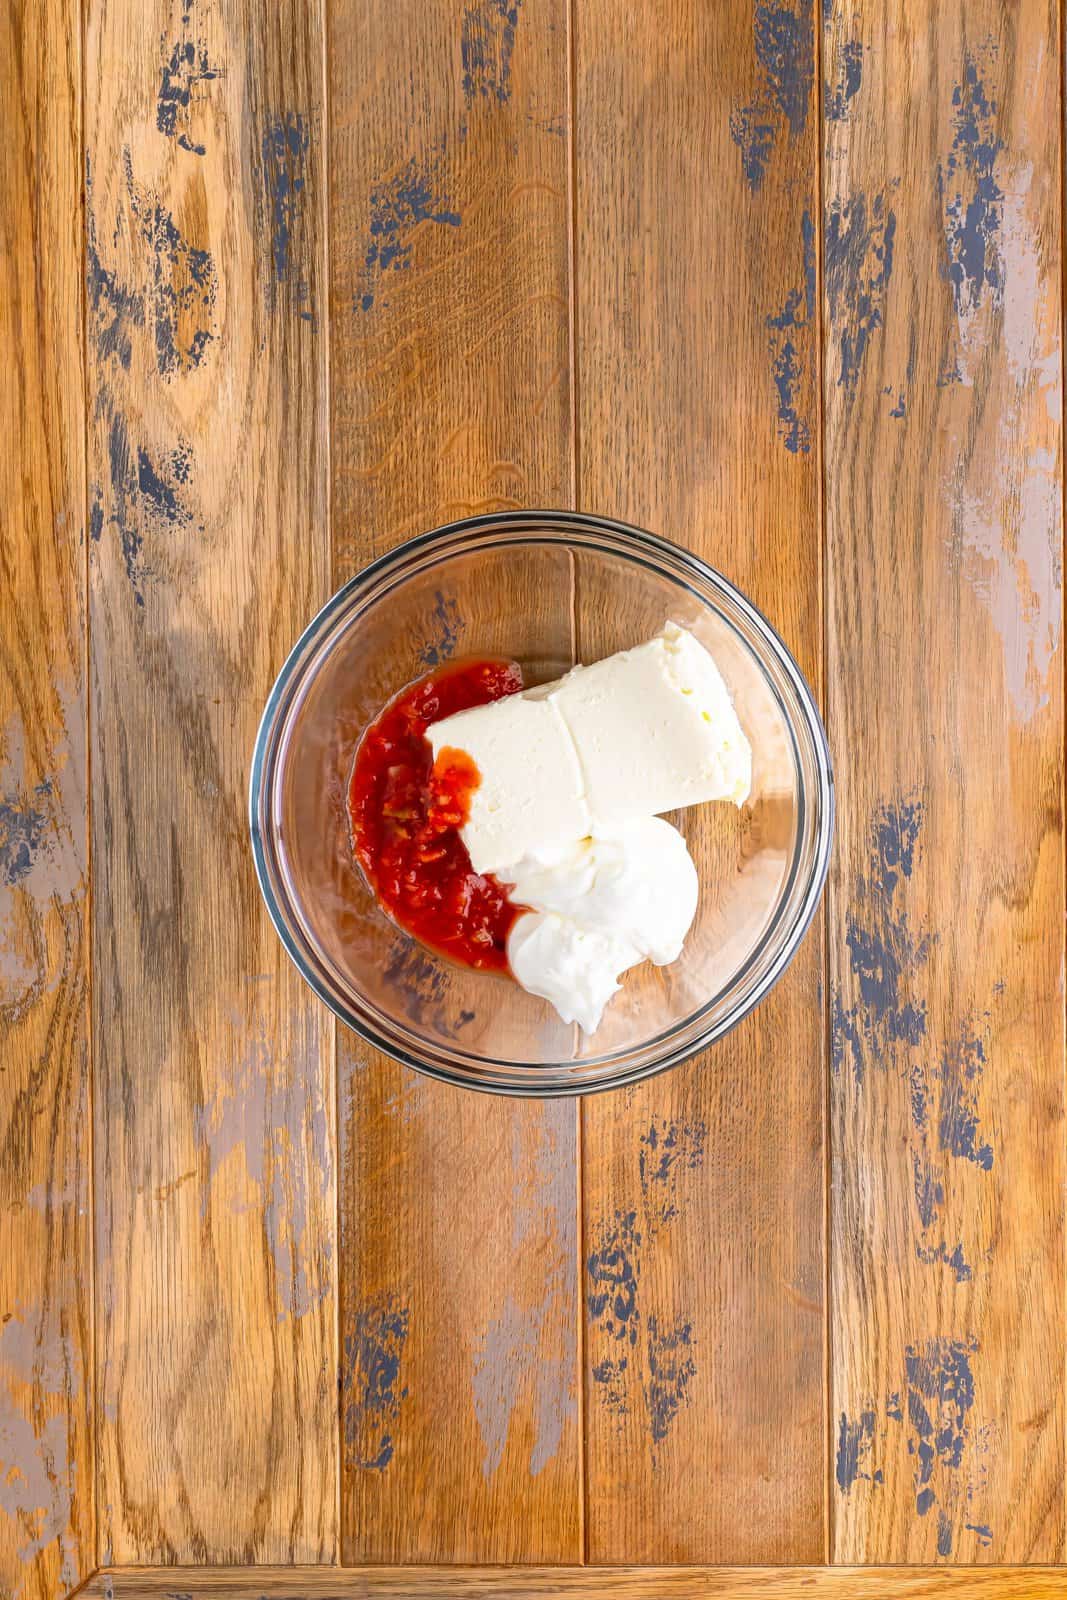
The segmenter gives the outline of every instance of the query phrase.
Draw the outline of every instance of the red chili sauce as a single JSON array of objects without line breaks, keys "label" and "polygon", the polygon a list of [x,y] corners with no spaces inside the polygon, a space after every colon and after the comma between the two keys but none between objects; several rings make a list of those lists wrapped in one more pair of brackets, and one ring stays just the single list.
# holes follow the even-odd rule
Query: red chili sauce
[{"label": "red chili sauce", "polygon": [[357,750],[349,790],[349,811],[354,850],[383,908],[410,934],[460,963],[481,970],[507,971],[506,939],[519,910],[508,902],[506,889],[492,876],[476,874],[458,831],[469,817],[471,795],[481,781],[477,766],[464,751],[443,749],[436,764],[425,730],[431,724],[457,712],[516,693],[523,688],[521,667],[503,660],[480,659],[450,664],[414,682],[392,700],[367,730]]}]

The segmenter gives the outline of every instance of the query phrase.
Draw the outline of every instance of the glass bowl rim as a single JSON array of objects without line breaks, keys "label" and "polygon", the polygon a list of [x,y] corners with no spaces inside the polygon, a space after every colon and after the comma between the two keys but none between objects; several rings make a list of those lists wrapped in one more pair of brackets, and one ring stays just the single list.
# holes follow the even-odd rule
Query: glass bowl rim
[{"label": "glass bowl rim", "polygon": [[[273,926],[299,974],[335,1017],[377,1051],[423,1074],[468,1090],[529,1099],[570,1098],[609,1091],[651,1078],[697,1055],[728,1034],[764,1000],[788,968],[813,919],[827,877],[835,823],[835,796],[832,760],[824,725],[813,693],[788,646],[760,609],[717,569],[691,551],[646,529],[605,516],[569,510],[505,510],[459,519],[410,537],[365,565],[328,598],[295,640],[272,686],[257,729],[249,776],[249,824],[256,877]],[[355,595],[439,544],[493,530],[510,536],[527,531],[533,543],[565,543],[568,535],[608,535],[633,548],[622,554],[643,564],[642,554],[677,564],[734,604],[776,659],[794,690],[811,743],[817,778],[818,829],[808,884],[784,941],[761,980],[741,1002],[693,1038],[651,1060],[595,1082],[537,1084],[536,1073],[552,1069],[548,1063],[506,1063],[516,1071],[530,1071],[530,1082],[477,1081],[467,1071],[433,1063],[385,1038],[344,1003],[307,963],[302,943],[293,935],[276,899],[259,821],[267,759],[278,731],[284,728],[291,688],[308,651]],[[748,967],[779,929],[776,918],[746,962]]]}]

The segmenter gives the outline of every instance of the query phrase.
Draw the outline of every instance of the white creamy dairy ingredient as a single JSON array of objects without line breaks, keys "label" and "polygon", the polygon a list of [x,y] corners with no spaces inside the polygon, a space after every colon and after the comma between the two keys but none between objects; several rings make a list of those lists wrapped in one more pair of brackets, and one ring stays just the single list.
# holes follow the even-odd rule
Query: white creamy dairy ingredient
[{"label": "white creamy dairy ingredient", "polygon": [[524,859],[503,873],[513,902],[622,935],[639,953],[638,959],[650,959],[660,966],[677,960],[696,911],[699,887],[696,870],[682,834],[662,818],[645,817]]},{"label": "white creamy dairy ingredient", "polygon": [[577,1021],[587,1033],[594,1031],[623,971],[647,958],[662,966],[678,959],[698,904],[697,872],[680,832],[660,818],[641,818],[600,834],[526,858],[506,872],[512,901],[532,909],[517,919],[508,940],[508,961],[521,986],[551,1001],[565,1021]]},{"label": "white creamy dairy ingredient", "polygon": [[469,820],[460,832],[476,872],[494,872],[541,848],[574,840],[607,825],[723,798],[742,804],[751,787],[751,752],[722,678],[710,654],[693,635],[669,622],[656,639],[587,667],[578,667],[556,682],[456,714],[428,727],[435,758],[445,746],[466,750],[478,768],[482,783],[472,794]]},{"label": "white creamy dairy ingredient", "polygon": [[532,908],[516,920],[508,940],[508,964],[521,987],[550,1001],[563,1019],[594,1032],[624,970],[648,958],[662,966],[678,959],[699,900],[696,870],[681,834],[656,813],[721,798],[741,805],[751,789],[752,754],[720,673],[708,651],[687,631],[670,622],[655,639],[545,685],[444,719],[426,730],[436,757],[448,746],[466,751],[481,775],[461,834],[476,872],[491,872],[508,885],[512,903]]},{"label": "white creamy dairy ingredient", "polygon": [[471,795],[469,820],[460,832],[477,873],[495,872],[541,846],[574,840],[588,833],[591,824],[580,766],[566,726],[550,699],[530,699],[522,693],[458,713],[430,726],[427,731],[436,759],[445,747],[465,750],[477,767],[482,781]]},{"label": "white creamy dairy ingredient", "polygon": [[518,918],[508,939],[508,960],[514,977],[524,989],[549,1001],[565,1023],[577,1023],[589,1034],[599,1025],[606,1004],[619,989],[618,975],[642,959],[626,939],[600,928],[586,928],[569,918],[555,914],[531,913]]},{"label": "white creamy dairy ingredient", "polygon": [[561,713],[574,742],[582,770],[586,800],[596,826],[724,798],[741,805],[751,789],[751,749],[739,723],[722,676],[709,653],[692,634],[669,622],[660,635],[640,647],[618,653],[590,667],[576,669],[557,684],[550,697]]}]

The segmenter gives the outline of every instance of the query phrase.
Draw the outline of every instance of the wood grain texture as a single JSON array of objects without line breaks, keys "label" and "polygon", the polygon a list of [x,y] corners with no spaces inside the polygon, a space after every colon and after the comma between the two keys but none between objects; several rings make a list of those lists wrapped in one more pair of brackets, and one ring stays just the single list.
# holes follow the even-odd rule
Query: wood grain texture
[{"label": "wood grain texture", "polygon": [[176,1600],[177,1594],[192,1600],[340,1600],[417,1600],[434,1596],[457,1600],[530,1600],[562,1595],[610,1597],[614,1600],[802,1600],[933,1600],[942,1596],[966,1596],[966,1600],[1060,1600],[1067,1595],[1067,1572],[1039,1568],[985,1569],[908,1568],[798,1567],[773,1569],[652,1567],[642,1568],[372,1568],[344,1571],[307,1569],[210,1570],[186,1568],[158,1571],[116,1570],[95,1575],[86,1592],[103,1600]]},{"label": "wood grain texture", "polygon": [[918,5],[881,1],[830,6],[826,25],[825,224],[827,542],[830,720],[840,791],[838,848],[831,889],[831,965],[833,986],[832,1407],[835,1459],[833,1554],[839,1562],[1062,1560],[1064,1549],[1062,595],[1060,35],[1054,3]]},{"label": "wood grain texture", "polygon": [[328,581],[322,16],[317,4],[250,5],[240,0],[96,0],[86,8],[93,828],[100,873],[94,898],[100,1391],[100,1543],[103,1560],[332,1560],[336,1551],[336,1340],[332,1026],[290,967],[257,894],[244,818],[252,737],[272,679],[301,626],[325,597]]},{"label": "wood grain texture", "polygon": [[85,488],[79,191],[81,179],[81,57],[78,6],[63,0],[0,7],[0,96],[5,110],[0,144],[0,498],[4,519],[0,556],[0,1595],[49,1599],[73,1587],[96,1567],[92,1459],[91,1141],[88,1023],[88,885],[85,762]]},{"label": "wood grain texture", "polygon": [[[567,32],[564,0],[396,5],[390,0],[333,0],[330,7],[332,480],[335,584],[405,536],[475,511],[568,503],[572,492],[568,294]],[[341,1043],[343,1559],[347,1560],[575,1560],[581,1557],[575,1111],[572,1105],[534,1106],[470,1096],[420,1078],[345,1038]],[[428,616],[425,662],[482,649],[501,612],[454,617],[444,594],[438,618]],[[524,595],[530,627],[543,616],[542,644],[565,664],[572,660],[568,591]]]},{"label": "wood grain texture", "polygon": [[[818,198],[814,20],[809,0],[786,5],[659,3],[635,9],[589,0],[576,7],[577,337],[580,509],[617,515],[666,535],[704,556],[762,605],[817,686],[821,676],[815,229]],[[709,1054],[647,1085],[583,1105],[589,1561],[818,1561],[824,1553],[823,1037],[820,927],[815,926],[787,977],[753,1017]],[[605,1289],[618,1281],[625,1318],[607,1316]],[[599,652],[585,629],[578,641],[583,660]]]}]

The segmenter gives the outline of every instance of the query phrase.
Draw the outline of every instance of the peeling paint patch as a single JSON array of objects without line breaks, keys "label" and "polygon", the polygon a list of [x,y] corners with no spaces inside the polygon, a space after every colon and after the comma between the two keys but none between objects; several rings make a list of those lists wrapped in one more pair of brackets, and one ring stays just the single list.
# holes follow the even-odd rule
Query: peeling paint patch
[{"label": "peeling paint patch", "polygon": [[425,223],[458,228],[462,220],[443,189],[441,179],[442,156],[438,153],[424,163],[412,158],[398,171],[372,188],[370,198],[370,237],[365,256],[363,292],[357,297],[362,310],[369,310],[374,304],[376,283],[383,272],[409,269],[412,264],[411,240],[416,229]]},{"label": "peeling paint patch", "polygon": [[158,130],[167,137],[176,139],[180,147],[197,156],[205,155],[205,146],[192,138],[190,109],[194,96],[200,85],[218,79],[223,74],[210,60],[204,37],[192,26],[194,0],[187,0],[181,15],[181,32],[168,53],[166,35],[161,35],[161,47],[165,58],[157,100],[156,122]]},{"label": "peeling paint patch", "polygon": [[660,1443],[665,1439],[681,1407],[689,1403],[689,1385],[697,1370],[691,1352],[693,1342],[691,1325],[686,1321],[661,1329],[654,1312],[648,1318],[647,1378],[645,1388],[646,1404],[653,1443]]},{"label": "peeling paint patch", "polygon": [[152,191],[133,182],[131,157],[128,148],[124,153],[130,205],[148,256],[149,280],[145,299],[152,318],[157,369],[165,379],[197,369],[203,362],[208,345],[216,338],[215,310],[218,290],[217,270],[211,251],[191,246],[171,214]]},{"label": "peeling paint patch", "polygon": [[927,932],[912,930],[906,911],[894,904],[901,877],[910,878],[923,814],[921,802],[913,795],[884,802],[873,815],[869,835],[868,874],[857,876],[845,925],[849,964],[859,992],[858,1004],[846,1009],[837,995],[832,1005],[832,1062],[838,1072],[849,1058],[859,1085],[870,1065],[886,1068],[896,1046],[918,1046],[926,1035],[926,1001],[913,997],[914,979],[927,962],[934,937]]},{"label": "peeling paint patch", "polygon": [[596,1244],[586,1261],[590,1284],[587,1301],[590,1317],[607,1336],[617,1341],[626,1341],[632,1346],[636,1344],[639,1315],[637,1296],[636,1252],[641,1243],[641,1234],[636,1230],[637,1212],[617,1212],[612,1223],[601,1225]]},{"label": "peeling paint patch", "polygon": [[[916,1257],[926,1265],[943,1264],[952,1270],[958,1283],[972,1281],[972,1269],[965,1259],[962,1245],[957,1244],[951,1252],[943,1239],[936,1247],[928,1248],[920,1244],[916,1244]],[[932,1212],[924,1226],[928,1226],[933,1219]],[[942,1191],[938,1204],[944,1200]]]},{"label": "peeling paint patch", "polygon": [[772,376],[777,398],[777,416],[778,432],[786,448],[793,453],[809,453],[811,446],[810,423],[801,415],[802,395],[808,397],[813,388],[814,364],[810,352],[810,332],[814,321],[816,272],[814,227],[810,212],[806,208],[802,217],[803,285],[789,291],[781,310],[766,317]]},{"label": "peeling paint patch", "polygon": [[732,140],[740,152],[744,177],[751,191],[756,194],[761,187],[774,146],[776,133],[775,124],[761,106],[757,104],[748,106],[736,106],[731,113],[729,126]]},{"label": "peeling paint patch", "polygon": [[461,35],[461,55],[463,71],[463,92],[468,105],[480,98],[506,103],[511,97],[511,65],[522,0],[476,0],[464,10]]},{"label": "peeling paint patch", "polygon": [[787,121],[794,139],[804,132],[814,79],[814,37],[812,0],[795,0],[792,5],[755,4],[754,20],[756,56],[763,71],[770,96]]},{"label": "peeling paint patch", "polygon": [[953,1529],[951,1520],[945,1515],[943,1511],[939,1511],[938,1516],[937,1541],[936,1547],[938,1556],[943,1557],[948,1557],[952,1553]]},{"label": "peeling paint patch", "polygon": [[845,1412],[841,1413],[839,1421],[835,1474],[838,1487],[843,1494],[849,1493],[854,1483],[860,1480],[871,1481],[871,1475],[865,1468],[870,1456],[874,1436],[875,1414],[874,1409],[864,1409],[855,1420],[849,1418]]},{"label": "peeling paint patch", "polygon": [[838,385],[850,391],[855,389],[873,333],[883,325],[887,293],[892,273],[896,217],[888,202],[888,188],[869,200],[863,193],[833,201],[827,211],[825,238],[825,271],[830,323],[839,345],[840,361]]},{"label": "peeling paint patch", "polygon": [[913,1188],[917,1211],[924,1231],[932,1225],[939,1213],[939,1207],[944,1203],[944,1188],[940,1173],[932,1167],[924,1155],[913,1150],[912,1154],[913,1172]]},{"label": "peeling paint patch", "polygon": [[114,356],[126,371],[131,366],[134,330],[143,328],[145,320],[144,296],[120,282],[117,275],[104,267],[99,254],[93,198],[93,179],[91,159],[87,153],[85,163],[86,177],[86,296],[89,338],[94,342],[98,359],[102,364]]},{"label": "peeling paint patch", "polygon": [[828,121],[845,121],[848,116],[850,103],[862,87],[862,77],[864,48],[862,42],[854,39],[844,42],[837,63],[837,71],[834,81],[825,85],[824,100],[824,114]]},{"label": "peeling paint patch", "polygon": [[993,1530],[987,1525],[966,1523],[964,1529],[975,1533],[980,1544],[984,1547],[988,1547],[992,1544],[993,1538]]},{"label": "peeling paint patch", "polygon": [[409,1330],[410,1312],[394,1295],[386,1294],[367,1304],[356,1316],[353,1331],[344,1336],[343,1398],[346,1465],[366,1470],[384,1471],[392,1459],[395,1447],[393,1434],[409,1391],[401,1383],[401,1364]]},{"label": "peeling paint patch", "polygon": [[936,1338],[919,1345],[908,1345],[905,1354],[909,1432],[908,1449],[915,1461],[913,1470],[917,1513],[924,1517],[937,1502],[937,1494],[933,1486],[937,1466],[945,1473],[959,1469],[970,1433],[969,1419],[974,1403],[974,1380],[971,1359],[980,1349],[974,1337],[959,1339]]},{"label": "peeling paint patch", "polygon": [[431,636],[420,653],[420,663],[428,668],[438,667],[453,656],[466,627],[465,621],[460,614],[456,599],[447,596],[439,589],[435,594],[435,604],[429,618]]},{"label": "peeling paint patch", "polygon": [[962,79],[953,87],[953,133],[950,151],[938,168],[938,189],[941,201],[946,252],[945,274],[952,287],[957,316],[965,326],[989,294],[994,307],[1003,303],[1004,267],[999,242],[1004,196],[995,174],[995,165],[1005,146],[996,133],[996,102],[988,95],[974,57],[968,51],[964,58]]},{"label": "peeling paint patch", "polygon": [[949,552],[990,617],[1002,644],[1006,687],[1018,718],[1026,724],[1049,703],[1049,680],[1061,636],[1062,619],[1059,598],[1062,588],[1059,498],[1055,457],[1050,451],[1029,448],[1020,461],[1014,437],[1001,443],[1005,471],[997,471],[1001,480],[1018,483],[1016,503],[1002,510],[999,491],[984,497],[968,489],[962,460],[946,486],[952,521]]},{"label": "peeling paint patch", "polygon": [[310,304],[310,286],[299,265],[304,253],[302,233],[307,194],[311,143],[310,120],[302,113],[288,112],[268,124],[261,143],[263,179],[274,282],[278,285],[291,285],[295,290],[301,319],[314,322],[314,312]]},{"label": "peeling paint patch", "polygon": [[629,1400],[626,1381],[629,1370],[629,1358],[624,1356],[618,1359],[606,1358],[594,1364],[591,1370],[593,1381],[598,1387],[601,1401],[607,1411],[618,1418],[625,1418],[629,1413]]},{"label": "peeling paint patch", "polygon": [[192,459],[190,447],[182,442],[166,459],[153,457],[141,445],[132,446],[125,417],[116,411],[111,419],[108,438],[110,512],[105,516],[103,499],[95,496],[89,528],[93,540],[99,542],[105,525],[116,528],[124,565],[137,605],[144,606],[144,582],[152,575],[143,558],[144,528],[165,532],[188,527],[193,516],[178,491],[189,479]]},{"label": "peeling paint patch", "polygon": [[0,882],[10,888],[20,884],[30,874],[51,825],[49,801],[52,787],[46,783],[36,787],[30,797],[13,793],[0,796]]},{"label": "peeling paint patch", "polygon": [[805,128],[814,80],[814,29],[812,0],[793,0],[783,5],[758,2],[753,11],[753,40],[759,80],[758,92],[750,104],[737,104],[730,113],[730,136],[740,152],[744,177],[752,193],[758,192],[770,162],[782,121],[788,126],[791,139],[799,136]]},{"label": "peeling paint patch", "polygon": [[994,1154],[992,1146],[980,1136],[976,1098],[977,1081],[982,1077],[987,1060],[986,1040],[970,1021],[963,1021],[957,1035],[944,1043],[939,1065],[940,1097],[938,1135],[940,1147],[954,1157],[964,1159],[987,1171],[993,1167]]},{"label": "peeling paint patch", "polygon": [[0,1387],[0,1511],[6,1513],[16,1537],[15,1554],[20,1562],[29,1563],[54,1544],[59,1549],[59,1580],[65,1591],[75,1587],[82,1578],[81,1554],[72,1528],[75,1476],[66,1411],[32,1420],[24,1414],[4,1387]]},{"label": "peeling paint patch", "polygon": [[498,1317],[490,1319],[482,1346],[476,1353],[472,1381],[473,1404],[484,1448],[482,1471],[485,1479],[490,1480],[502,1461],[511,1420],[523,1380],[530,1370],[537,1344],[537,1330],[512,1296],[507,1295]]},{"label": "peeling paint patch", "polygon": [[685,1172],[698,1170],[704,1163],[707,1128],[703,1120],[685,1124],[654,1119],[640,1139],[639,1172],[646,1213],[650,1226],[668,1223],[679,1215],[681,1193],[680,1182]]}]

